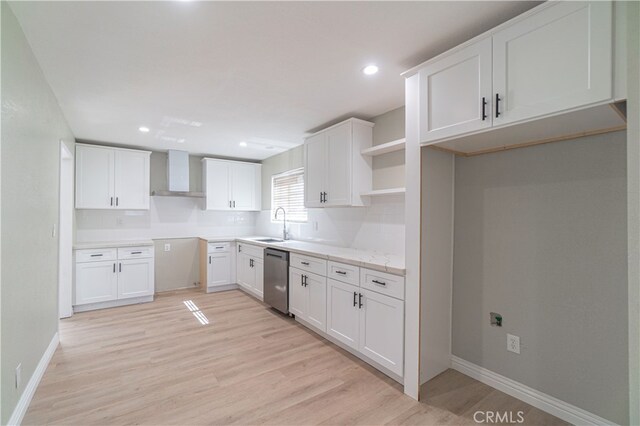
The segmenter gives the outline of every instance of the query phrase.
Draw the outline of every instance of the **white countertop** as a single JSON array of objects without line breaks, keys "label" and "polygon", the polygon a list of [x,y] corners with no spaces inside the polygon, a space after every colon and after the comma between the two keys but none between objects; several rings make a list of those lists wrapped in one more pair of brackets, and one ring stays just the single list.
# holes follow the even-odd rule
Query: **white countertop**
[{"label": "white countertop", "polygon": [[89,242],[75,243],[73,247],[74,250],[89,249],[114,248],[121,247],[146,246],[153,246],[154,244],[153,240],[121,240],[123,241],[95,242]]},{"label": "white countertop", "polygon": [[340,262],[398,275],[404,276],[406,271],[404,257],[387,253],[349,248],[339,247],[303,241],[289,240],[282,242],[265,242],[255,241],[255,238],[270,238],[268,237],[202,237],[201,239],[211,242],[236,241],[263,247],[271,247],[295,253],[313,256],[333,261]]}]

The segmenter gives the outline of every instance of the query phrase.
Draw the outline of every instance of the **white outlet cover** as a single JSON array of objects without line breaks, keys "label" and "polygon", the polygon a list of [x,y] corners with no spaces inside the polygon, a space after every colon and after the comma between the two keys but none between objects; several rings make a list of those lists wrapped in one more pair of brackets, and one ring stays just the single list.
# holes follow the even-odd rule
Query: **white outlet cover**
[{"label": "white outlet cover", "polygon": [[520,354],[520,340],[519,336],[511,335],[512,334],[507,334],[507,350],[511,352],[513,352],[517,354]]},{"label": "white outlet cover", "polygon": [[164,247],[164,251],[167,252],[171,250],[171,245],[169,244],[165,244]]}]

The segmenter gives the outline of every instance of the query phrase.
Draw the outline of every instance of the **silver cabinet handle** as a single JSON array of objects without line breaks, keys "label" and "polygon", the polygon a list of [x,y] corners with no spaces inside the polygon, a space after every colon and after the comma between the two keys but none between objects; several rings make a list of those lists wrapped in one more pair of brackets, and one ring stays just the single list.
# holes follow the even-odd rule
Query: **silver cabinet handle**
[{"label": "silver cabinet handle", "polygon": [[382,282],[377,280],[372,280],[373,283],[378,284],[384,286],[386,286],[386,282]]},{"label": "silver cabinet handle", "polygon": [[116,206],[118,206],[119,202],[119,197],[116,197]]},{"label": "silver cabinet handle", "polygon": [[101,257],[104,255],[102,254],[91,254],[90,257]]},{"label": "silver cabinet handle", "polygon": [[113,267],[113,273],[117,272],[116,271],[116,265],[114,262]]},{"label": "silver cabinet handle", "polygon": [[345,271],[341,271],[337,270],[335,271],[337,274],[346,275],[346,272]]},{"label": "silver cabinet handle", "polygon": [[142,254],[142,252],[140,251],[135,251],[130,253],[133,255],[136,254]]},{"label": "silver cabinet handle", "polygon": [[113,201],[114,201],[113,197],[110,197],[110,205],[113,206]]},{"label": "silver cabinet handle", "polygon": [[210,255],[209,258],[209,264],[211,264],[212,259]]},{"label": "silver cabinet handle", "polygon": [[123,271],[122,270],[122,263],[119,263],[119,272]]},{"label": "silver cabinet handle", "polygon": [[225,247],[223,246],[218,246],[214,248],[218,249],[222,249]]},{"label": "silver cabinet handle", "polygon": [[305,261],[301,262],[302,265],[309,266],[310,265],[309,262],[303,262]]}]

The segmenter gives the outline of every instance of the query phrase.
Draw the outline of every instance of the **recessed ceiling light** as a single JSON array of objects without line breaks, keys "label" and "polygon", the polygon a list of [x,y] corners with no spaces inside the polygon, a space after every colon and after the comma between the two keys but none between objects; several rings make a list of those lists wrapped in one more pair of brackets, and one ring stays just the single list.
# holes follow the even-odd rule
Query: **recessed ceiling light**
[{"label": "recessed ceiling light", "polygon": [[151,130],[148,127],[142,126],[140,128],[139,126],[139,131],[145,133],[149,132]]},{"label": "recessed ceiling light", "polygon": [[372,75],[377,73],[379,69],[377,66],[372,64],[367,66],[362,70],[365,75]]},{"label": "recessed ceiling light", "polygon": [[241,147],[247,147],[247,143],[243,141],[244,142],[240,142],[239,145]]}]

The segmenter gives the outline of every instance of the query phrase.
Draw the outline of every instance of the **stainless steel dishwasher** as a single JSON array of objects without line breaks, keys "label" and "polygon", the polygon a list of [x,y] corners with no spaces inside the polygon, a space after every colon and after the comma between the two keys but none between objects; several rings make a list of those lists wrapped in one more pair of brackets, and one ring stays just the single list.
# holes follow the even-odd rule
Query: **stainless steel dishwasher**
[{"label": "stainless steel dishwasher", "polygon": [[288,307],[288,298],[289,276],[288,270],[289,264],[289,252],[266,247],[264,259],[264,302],[281,312],[285,314],[289,314]]}]

